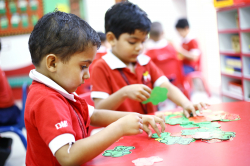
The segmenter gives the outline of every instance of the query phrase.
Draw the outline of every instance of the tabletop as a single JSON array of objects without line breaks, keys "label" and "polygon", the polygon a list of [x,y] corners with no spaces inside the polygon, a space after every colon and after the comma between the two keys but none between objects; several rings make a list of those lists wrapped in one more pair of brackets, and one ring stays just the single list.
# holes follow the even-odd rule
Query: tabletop
[{"label": "tabletop", "polygon": [[[222,110],[230,113],[239,114],[241,119],[237,121],[225,122],[220,122],[222,131],[231,131],[236,132],[236,137],[234,137],[232,141],[226,141],[218,143],[206,143],[199,140],[188,145],[167,145],[159,142],[151,138],[148,138],[145,133],[133,136],[125,136],[106,149],[108,150],[113,149],[117,146],[123,145],[124,146],[133,146],[136,148],[130,151],[133,153],[124,156],[115,158],[111,157],[105,157],[101,154],[94,159],[85,164],[87,166],[93,165],[96,166],[102,165],[103,166],[111,166],[115,165],[124,166],[135,166],[131,161],[140,158],[145,158],[153,156],[158,156],[164,160],[162,162],[154,163],[154,166],[224,166],[250,166],[250,102],[233,102],[231,103],[223,103],[215,105],[210,106],[209,109],[213,111],[217,111]],[[175,133],[181,130],[186,129],[179,126],[171,126],[166,124],[166,132]],[[175,109],[170,111],[176,111]]]}]

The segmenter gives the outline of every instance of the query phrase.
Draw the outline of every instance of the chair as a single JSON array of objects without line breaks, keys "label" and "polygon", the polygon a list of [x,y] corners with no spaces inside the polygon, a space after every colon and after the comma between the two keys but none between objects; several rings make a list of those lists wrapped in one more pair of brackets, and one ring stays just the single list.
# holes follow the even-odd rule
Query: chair
[{"label": "chair", "polygon": [[7,132],[13,132],[17,134],[20,138],[26,150],[27,148],[27,142],[25,137],[22,132],[22,129],[25,128],[24,119],[24,115],[25,105],[27,97],[27,91],[28,85],[25,81],[25,83],[23,83],[22,88],[22,108],[19,121],[18,122],[16,125],[6,126],[0,126],[0,133]]}]

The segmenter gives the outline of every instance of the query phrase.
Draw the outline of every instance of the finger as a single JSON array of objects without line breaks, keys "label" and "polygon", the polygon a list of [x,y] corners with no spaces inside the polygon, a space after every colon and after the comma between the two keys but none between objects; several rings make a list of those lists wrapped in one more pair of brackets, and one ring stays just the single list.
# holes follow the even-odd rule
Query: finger
[{"label": "finger", "polygon": [[191,107],[190,108],[192,113],[195,118],[197,116],[195,108],[193,106]]},{"label": "finger", "polygon": [[152,132],[148,127],[148,126],[144,124],[143,126],[143,130],[147,133],[148,137],[151,137],[152,136]]},{"label": "finger", "polygon": [[144,85],[143,84],[143,89],[149,93],[150,95],[152,90],[148,87],[149,86]]},{"label": "finger", "polygon": [[138,94],[137,96],[138,100],[142,101],[140,102],[145,101],[147,100],[147,97],[142,94]]},{"label": "finger", "polygon": [[141,129],[139,129],[139,133],[143,133],[143,130]]},{"label": "finger", "polygon": [[197,104],[196,107],[196,111],[198,109],[201,114],[202,112],[202,108],[201,104]]},{"label": "finger", "polygon": [[160,124],[161,128],[161,129],[162,134],[165,130],[165,125],[164,120],[158,117],[155,117],[155,122]]},{"label": "finger", "polygon": [[140,93],[148,99],[150,97],[150,93],[149,93],[145,90],[144,90]]},{"label": "finger", "polygon": [[201,102],[202,103],[200,103],[203,108],[207,109],[208,107],[206,106],[211,106],[209,104]]},{"label": "finger", "polygon": [[165,115],[161,114],[157,116],[162,119],[165,124]]},{"label": "finger", "polygon": [[161,136],[160,132],[154,120],[152,119],[150,120],[149,121],[149,122],[151,126],[157,134],[160,138]]},{"label": "finger", "polygon": [[141,120],[142,118],[142,114],[137,113],[138,116]]},{"label": "finger", "polygon": [[190,117],[189,112],[187,110],[183,110],[184,115],[188,118]]}]

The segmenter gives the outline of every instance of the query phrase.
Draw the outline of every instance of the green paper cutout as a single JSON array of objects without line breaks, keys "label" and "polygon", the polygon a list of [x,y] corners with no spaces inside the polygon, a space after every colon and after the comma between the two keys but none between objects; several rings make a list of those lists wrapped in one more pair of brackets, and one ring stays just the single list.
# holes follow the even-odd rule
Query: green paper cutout
[{"label": "green paper cutout", "polygon": [[195,135],[196,132],[208,132],[221,131],[221,129],[219,128],[199,128],[195,129],[189,130],[184,130],[180,131],[182,132],[182,135]]},{"label": "green paper cutout", "polygon": [[208,128],[218,128],[222,126],[217,122],[211,122],[209,123],[196,123],[199,127]]},{"label": "green paper cutout", "polygon": [[[183,114],[179,115],[169,115],[165,118],[165,122],[168,124],[172,125],[181,124],[185,124],[194,123],[188,120],[190,119],[186,118]],[[174,117],[177,116],[180,118],[171,118]]]},{"label": "green paper cutout", "polygon": [[119,157],[132,153],[131,151],[128,151],[136,148],[132,146],[118,146],[116,147],[112,150],[107,150],[103,152],[105,153],[101,154],[106,157]]},{"label": "green paper cutout", "polygon": [[167,132],[163,132],[165,133],[161,133],[161,137],[158,136],[157,133],[152,134],[151,138],[160,138],[170,136],[171,133]]},{"label": "green paper cutout", "polygon": [[166,88],[159,87],[155,87],[152,91],[150,97],[151,98],[149,98],[145,101],[141,102],[144,104],[149,103],[147,102],[152,102],[153,105],[156,105],[160,103],[161,102],[165,101],[167,99],[167,95],[168,91]]},{"label": "green paper cutout", "polygon": [[180,126],[184,128],[188,128],[199,127],[199,125],[191,123],[186,123],[188,124],[181,124]]},{"label": "green paper cutout", "polygon": [[191,144],[189,143],[196,141],[192,138],[186,138],[180,137],[176,137],[168,136],[170,137],[165,137],[160,140],[159,141],[159,142],[164,143],[168,145],[179,144],[186,145]]}]

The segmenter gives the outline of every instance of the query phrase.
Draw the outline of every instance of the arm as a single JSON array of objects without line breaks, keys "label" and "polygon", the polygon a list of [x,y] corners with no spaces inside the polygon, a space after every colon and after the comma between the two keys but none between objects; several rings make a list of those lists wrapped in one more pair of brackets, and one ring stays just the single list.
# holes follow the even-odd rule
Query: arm
[{"label": "arm", "polygon": [[191,52],[188,51],[183,48],[179,49],[178,51],[183,57],[184,55],[185,60],[186,59],[194,61],[197,61],[199,57],[199,55],[196,55]]},{"label": "arm", "polygon": [[161,84],[160,87],[163,87],[168,89],[168,98],[174,102],[174,103],[183,108],[183,111],[186,117],[190,117],[190,113],[194,114],[193,115],[193,116],[197,116],[196,114],[196,110],[202,111],[202,107],[204,108],[208,108],[205,106],[209,104],[201,103],[193,105],[179,89],[169,82],[165,82]]},{"label": "arm", "polygon": [[110,95],[108,98],[104,99],[96,98],[94,100],[96,110],[97,109],[105,109],[114,110],[118,108],[123,102],[126,98],[128,98],[141,102],[147,100],[150,96],[151,90],[148,86],[141,84],[134,84],[132,85],[128,85],[122,88],[118,91]]}]

